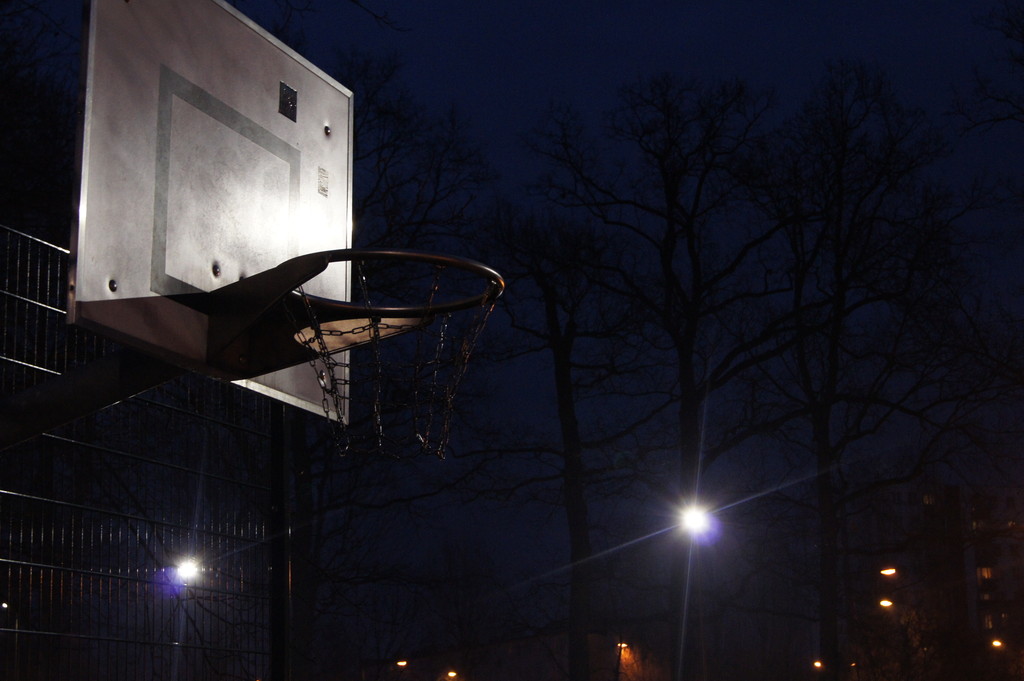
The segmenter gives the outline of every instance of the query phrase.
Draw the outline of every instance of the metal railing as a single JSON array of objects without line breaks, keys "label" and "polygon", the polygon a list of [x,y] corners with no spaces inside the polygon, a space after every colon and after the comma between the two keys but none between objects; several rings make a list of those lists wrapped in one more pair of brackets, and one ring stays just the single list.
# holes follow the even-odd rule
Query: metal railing
[{"label": "metal railing", "polygon": [[[271,556],[268,541],[270,494],[270,400],[231,385],[189,375],[0,452],[0,679],[267,679],[270,675]],[[111,343],[65,324],[64,303],[68,251],[0,225],[0,395],[11,395],[106,353]],[[198,574],[183,580],[175,568],[185,559],[197,561]]]}]

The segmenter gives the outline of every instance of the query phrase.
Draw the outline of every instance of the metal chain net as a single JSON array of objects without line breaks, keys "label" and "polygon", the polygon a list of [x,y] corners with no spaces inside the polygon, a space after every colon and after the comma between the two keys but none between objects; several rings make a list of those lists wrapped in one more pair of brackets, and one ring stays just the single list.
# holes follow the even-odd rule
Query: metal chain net
[{"label": "metal chain net", "polygon": [[[451,437],[455,397],[478,339],[495,305],[493,300],[472,309],[425,316],[424,322],[398,324],[367,314],[366,323],[340,331],[321,323],[310,298],[299,288],[307,319],[294,319],[298,339],[314,352],[310,365],[323,391],[323,411],[330,426],[335,447],[340,454],[361,453],[382,454],[398,458],[424,454],[445,458]],[[349,350],[333,351],[339,344],[328,342],[331,337],[345,334],[369,336],[368,342]],[[355,277],[364,306],[373,308],[362,261],[354,261]],[[426,305],[428,312],[441,287],[443,266],[436,266]]]}]

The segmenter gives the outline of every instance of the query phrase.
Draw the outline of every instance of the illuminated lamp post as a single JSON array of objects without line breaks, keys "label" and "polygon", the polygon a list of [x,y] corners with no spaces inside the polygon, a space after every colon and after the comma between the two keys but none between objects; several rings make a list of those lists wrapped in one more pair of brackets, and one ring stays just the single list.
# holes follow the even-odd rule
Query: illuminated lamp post
[{"label": "illuminated lamp post", "polygon": [[674,648],[673,661],[674,667],[672,677],[675,681],[683,681],[684,668],[688,656],[686,648],[688,632],[691,589],[690,578],[696,556],[697,545],[712,538],[715,525],[714,516],[703,506],[693,503],[679,510],[678,527],[688,536],[687,553],[685,572],[678,577],[683,580],[675,593],[681,594],[682,601],[679,605],[677,630],[673,632],[677,638]]},{"label": "illuminated lamp post", "polygon": [[692,505],[682,510],[680,514],[681,527],[693,538],[698,538],[706,534],[711,528],[711,517],[707,510],[697,505]]},{"label": "illuminated lamp post", "polygon": [[7,601],[0,603],[0,609],[5,613],[11,613],[13,616],[13,627],[14,631],[13,640],[14,653],[13,660],[13,674],[14,678],[19,678],[20,656],[19,643],[20,624],[18,612],[11,607]]},{"label": "illuminated lamp post", "polygon": [[628,647],[628,644],[624,642],[620,640],[617,644],[617,654],[614,678],[614,681],[618,681],[621,673],[623,655]]},{"label": "illuminated lamp post", "polygon": [[183,584],[187,584],[193,581],[199,575],[199,564],[193,559],[189,558],[184,560],[176,566],[175,570],[179,581]]},{"label": "illuminated lamp post", "polygon": [[[176,595],[176,609],[177,613],[174,622],[174,639],[179,644],[183,643],[188,604],[191,589],[200,574],[200,566],[196,559],[189,557],[183,557],[173,568],[173,581],[181,586]],[[178,650],[172,659],[171,678],[178,678],[178,666],[180,662],[180,650]]]}]

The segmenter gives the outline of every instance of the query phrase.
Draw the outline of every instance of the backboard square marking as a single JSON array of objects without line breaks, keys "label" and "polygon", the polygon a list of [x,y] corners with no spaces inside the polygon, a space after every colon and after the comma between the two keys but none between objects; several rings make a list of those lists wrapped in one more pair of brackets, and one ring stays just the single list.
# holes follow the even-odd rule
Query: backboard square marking
[{"label": "backboard square marking", "polygon": [[[207,291],[279,264],[275,254],[296,251],[295,235],[289,227],[289,218],[298,199],[301,153],[294,147],[165,66],[161,69],[159,109],[158,113],[152,277],[152,291],[164,295]],[[276,225],[273,230],[261,232],[258,251],[247,237],[246,225]],[[220,272],[215,276],[210,265],[216,260]],[[241,252],[249,259],[243,264],[236,259]]]}]

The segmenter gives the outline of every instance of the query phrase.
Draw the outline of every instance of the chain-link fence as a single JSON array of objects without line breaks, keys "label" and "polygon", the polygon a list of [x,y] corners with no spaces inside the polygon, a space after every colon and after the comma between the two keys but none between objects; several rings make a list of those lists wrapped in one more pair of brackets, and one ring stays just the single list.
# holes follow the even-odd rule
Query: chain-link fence
[{"label": "chain-link fence", "polygon": [[[0,452],[0,679],[266,679],[270,677],[271,549],[267,546],[270,502],[270,400],[231,385],[189,375]],[[0,396],[10,396],[108,352],[109,343],[65,324],[64,298],[68,251],[0,225]],[[176,567],[192,559],[199,569],[193,578],[182,577]]]}]

